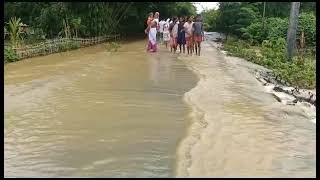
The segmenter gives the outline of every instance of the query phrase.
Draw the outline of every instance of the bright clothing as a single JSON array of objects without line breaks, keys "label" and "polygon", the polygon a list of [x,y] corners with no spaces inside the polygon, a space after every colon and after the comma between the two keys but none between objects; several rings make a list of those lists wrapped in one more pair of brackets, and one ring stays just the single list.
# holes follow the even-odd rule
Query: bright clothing
[{"label": "bright clothing", "polygon": [[166,23],[163,25],[163,40],[167,42],[170,41],[170,38],[169,25],[170,24]]},{"label": "bright clothing", "polygon": [[187,38],[186,36],[186,42],[187,46],[192,46],[193,44],[193,40],[192,36],[188,36]]},{"label": "bright clothing", "polygon": [[202,42],[203,38],[202,35],[194,35],[194,41],[197,42]]},{"label": "bright clothing", "polygon": [[185,30],[185,34],[186,38],[190,36],[192,36],[193,32],[193,22],[185,22],[184,26]]}]

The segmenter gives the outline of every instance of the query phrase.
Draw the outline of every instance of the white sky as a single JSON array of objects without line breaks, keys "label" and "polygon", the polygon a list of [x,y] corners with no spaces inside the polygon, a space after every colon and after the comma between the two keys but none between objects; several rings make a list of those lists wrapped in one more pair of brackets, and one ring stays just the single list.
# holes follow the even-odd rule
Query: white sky
[{"label": "white sky", "polygon": [[194,2],[194,4],[197,9],[197,13],[199,13],[204,10],[204,8],[208,10],[211,9],[217,9],[218,7],[218,2]]}]

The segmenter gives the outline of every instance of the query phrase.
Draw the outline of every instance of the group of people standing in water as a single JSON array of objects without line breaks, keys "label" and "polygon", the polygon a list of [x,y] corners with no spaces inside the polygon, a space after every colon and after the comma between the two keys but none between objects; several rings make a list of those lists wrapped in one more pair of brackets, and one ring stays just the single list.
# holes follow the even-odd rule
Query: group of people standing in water
[{"label": "group of people standing in water", "polygon": [[179,45],[180,53],[185,53],[185,47],[187,50],[187,54],[190,55],[195,52],[200,57],[201,43],[204,39],[203,25],[201,21],[201,17],[202,16],[198,15],[194,18],[193,16],[187,17],[188,16],[180,17],[174,16],[170,21],[169,17],[166,21],[163,20],[159,21],[159,12],[154,13],[150,12],[147,21],[147,27],[144,32],[148,35],[148,44],[147,51],[152,52],[157,52],[157,42],[164,43],[165,47],[168,48],[168,43],[172,52],[176,53]]}]

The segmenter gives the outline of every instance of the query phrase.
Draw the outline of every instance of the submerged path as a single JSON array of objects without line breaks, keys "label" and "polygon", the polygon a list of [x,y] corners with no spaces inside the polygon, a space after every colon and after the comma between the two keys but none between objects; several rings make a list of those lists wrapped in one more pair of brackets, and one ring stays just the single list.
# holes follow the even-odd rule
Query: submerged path
[{"label": "submerged path", "polygon": [[178,165],[177,176],[203,177],[315,177],[316,169],[316,126],[305,109],[300,106],[287,106],[280,103],[255,78],[254,73],[256,69],[264,69],[262,67],[235,57],[228,57],[223,53],[214,48],[208,42],[203,44],[203,52],[201,57],[193,57],[181,58],[198,76],[200,80],[195,88],[185,95],[185,101],[193,107],[192,117],[194,121],[189,130],[189,135],[184,140],[178,151]]},{"label": "submerged path", "polygon": [[29,59],[5,65],[5,83],[4,96],[5,100],[4,141],[4,168],[5,176],[16,177],[37,177],[41,176],[60,177],[80,176],[85,177],[170,177],[174,176],[213,177],[315,177],[316,157],[316,127],[301,108],[294,106],[286,106],[276,101],[253,76],[253,70],[260,67],[237,58],[228,57],[212,47],[208,42],[203,42],[202,55],[189,57],[183,54],[172,54],[162,47],[158,53],[150,54],[145,52],[145,41],[124,44],[116,53],[107,52],[104,44],[63,53]]}]

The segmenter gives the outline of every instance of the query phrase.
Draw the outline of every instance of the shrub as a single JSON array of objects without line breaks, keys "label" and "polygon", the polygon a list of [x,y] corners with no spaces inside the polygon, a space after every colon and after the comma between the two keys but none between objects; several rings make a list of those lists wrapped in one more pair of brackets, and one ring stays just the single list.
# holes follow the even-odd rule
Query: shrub
[{"label": "shrub", "polygon": [[252,46],[248,48],[248,43],[240,40],[236,41],[235,40],[227,41],[224,45],[224,49],[228,51],[233,55],[244,58],[252,62],[266,67],[273,70],[274,75],[292,85],[295,85],[302,88],[316,88],[316,63],[314,55],[310,53],[299,54],[292,59],[292,61],[288,61],[285,55],[285,44],[286,42],[284,38],[273,38],[269,40],[264,40],[260,49],[261,53],[257,53]]},{"label": "shrub", "polygon": [[299,15],[298,29],[297,36],[298,39],[302,32],[306,33],[305,34],[306,44],[308,46],[316,46],[316,18],[313,12],[305,13],[304,12]]},{"label": "shrub", "polygon": [[260,44],[265,38],[266,40],[266,31],[263,32],[262,30],[263,26],[261,22],[259,21],[257,21],[253,23],[249,25],[249,26],[245,28],[241,28],[242,36],[242,38],[249,40],[252,40],[254,44]]},{"label": "shrub", "polygon": [[11,47],[5,46],[4,49],[4,60],[5,64],[7,62],[13,62],[19,60],[20,58]]},{"label": "shrub", "polygon": [[286,37],[288,26],[288,18],[268,18],[266,21],[266,31],[267,36],[266,39],[282,38],[286,39]]},{"label": "shrub", "polygon": [[[288,26],[288,18],[276,18],[272,17],[267,19],[265,25],[264,32],[263,29],[263,25],[261,21],[255,21],[248,26],[240,29],[241,33],[241,38],[248,40],[252,40],[253,44],[258,44],[262,42],[264,40],[268,40],[278,38],[282,38],[286,39],[286,37]],[[299,39],[301,35],[302,32],[304,32],[307,46],[312,46],[313,48],[316,44],[316,18],[314,14],[315,13],[310,12],[308,13],[301,13],[299,16],[299,20],[297,34],[297,39]]]},{"label": "shrub", "polygon": [[32,44],[40,42],[45,40],[46,35],[45,34],[42,29],[36,28],[28,28],[26,34],[25,43],[28,44]]}]

